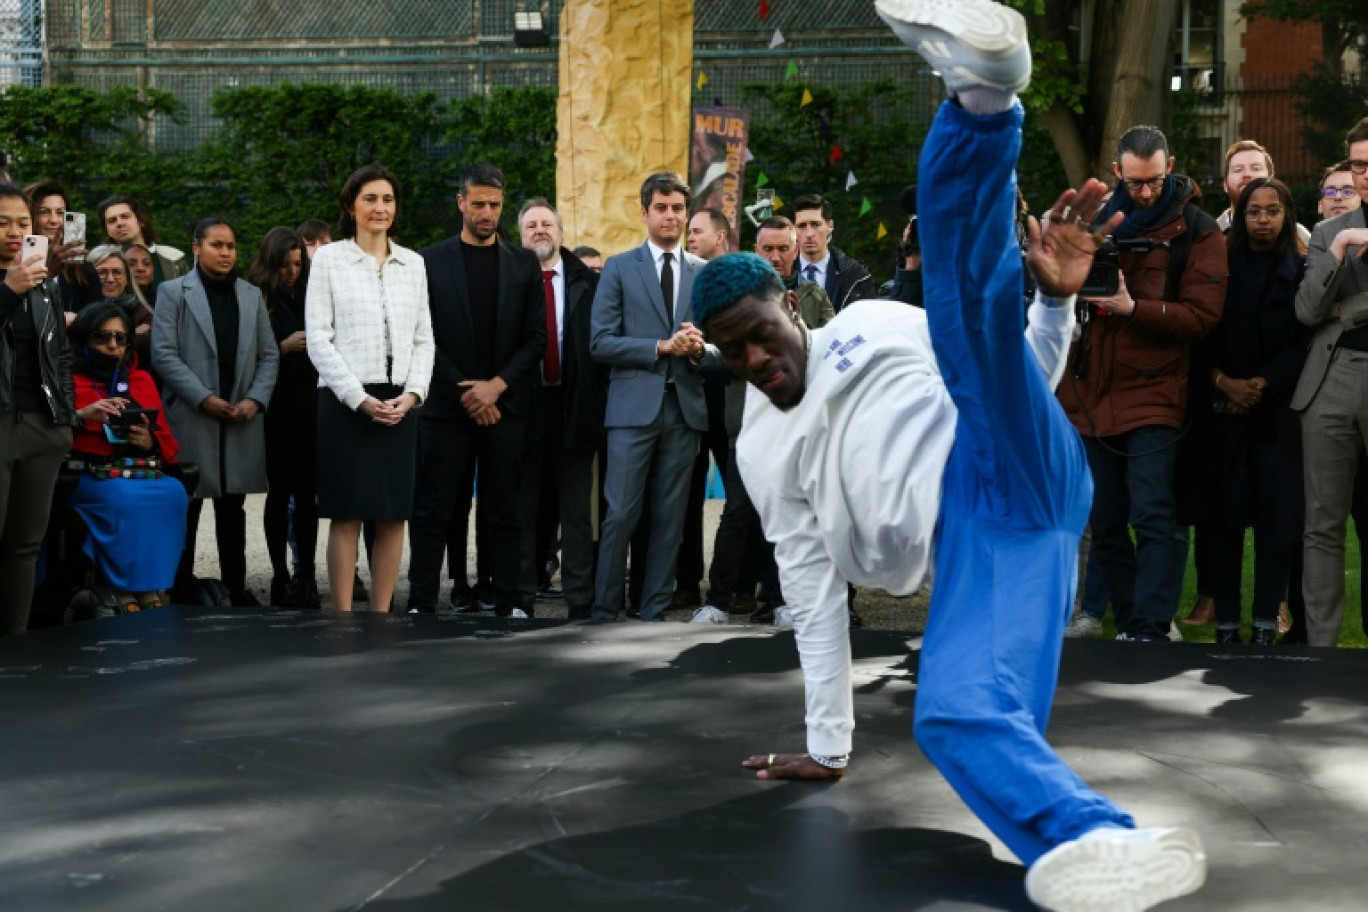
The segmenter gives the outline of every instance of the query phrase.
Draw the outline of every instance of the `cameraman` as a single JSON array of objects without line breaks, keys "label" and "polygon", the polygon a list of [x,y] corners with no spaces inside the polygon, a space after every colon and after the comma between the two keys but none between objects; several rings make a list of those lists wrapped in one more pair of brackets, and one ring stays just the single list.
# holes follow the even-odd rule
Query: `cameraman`
[{"label": "cameraman", "polygon": [[[1190,344],[1213,329],[1222,313],[1228,270],[1224,239],[1214,220],[1195,204],[1201,193],[1189,178],[1171,173],[1173,164],[1164,134],[1151,126],[1136,126],[1122,135],[1112,169],[1119,182],[1099,224],[1118,211],[1126,216],[1113,235],[1122,244],[1145,238],[1155,243],[1151,249],[1122,249],[1117,292],[1109,296],[1091,298],[1057,395],[1084,441],[1096,488],[1090,521],[1097,560],[1111,596],[1120,640],[1165,641],[1180,596],[1188,549],[1186,528],[1176,518],[1175,467],[1186,420]],[[1135,531],[1134,545],[1127,526]]]}]

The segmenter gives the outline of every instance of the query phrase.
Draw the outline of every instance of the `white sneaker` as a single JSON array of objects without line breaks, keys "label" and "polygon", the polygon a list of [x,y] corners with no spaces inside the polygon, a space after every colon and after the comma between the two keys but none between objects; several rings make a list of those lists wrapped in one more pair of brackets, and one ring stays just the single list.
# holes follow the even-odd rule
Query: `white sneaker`
[{"label": "white sneaker", "polygon": [[696,610],[689,623],[700,624],[726,624],[730,623],[729,613],[711,605],[706,605]]},{"label": "white sneaker", "polygon": [[1059,845],[1038,859],[1028,872],[1025,883],[1029,898],[1040,907],[1055,912],[1141,912],[1170,899],[1194,892],[1204,884],[1207,862],[1201,840],[1193,830],[1181,828],[1118,829],[1098,828],[1073,841]]},{"label": "white sneaker", "polygon": [[774,615],[774,627],[779,630],[786,630],[794,628],[794,619],[792,609],[786,605],[775,608]]},{"label": "white sneaker", "polygon": [[875,0],[876,11],[902,41],[917,52],[941,76],[951,94],[975,87],[988,87],[1012,94],[1020,94],[1029,83],[1032,65],[1025,21],[1019,12],[993,0]]},{"label": "white sneaker", "polygon": [[1103,636],[1103,622],[1084,611],[1076,611],[1064,632],[1064,638],[1086,638]]},{"label": "white sneaker", "polygon": [[528,619],[529,616],[526,611],[520,608],[513,608],[508,615],[509,618],[514,619]]}]

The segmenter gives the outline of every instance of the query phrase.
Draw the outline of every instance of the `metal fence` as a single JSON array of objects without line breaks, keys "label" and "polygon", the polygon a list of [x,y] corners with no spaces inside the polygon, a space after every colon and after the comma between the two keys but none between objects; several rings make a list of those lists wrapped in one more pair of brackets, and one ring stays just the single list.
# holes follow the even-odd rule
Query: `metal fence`
[{"label": "metal fence", "polygon": [[[358,83],[406,92],[432,91],[445,100],[504,86],[555,85],[558,77],[557,34],[563,0],[270,0],[47,0],[47,79],[106,89],[114,85],[146,85],[171,92],[187,108],[184,124],[160,117],[152,126],[157,149],[187,148],[205,140],[217,125],[211,110],[212,93],[223,88],[284,82]],[[739,104],[742,84],[783,80],[790,60],[798,62],[804,79],[816,84],[857,84],[881,77],[924,79],[927,69],[903,51],[877,18],[868,0],[833,0],[825,3],[773,0],[769,16],[761,20],[757,3],[728,0],[695,0],[695,49],[697,66],[706,73],[709,83],[700,98]],[[553,40],[548,48],[521,48],[514,44],[514,12],[538,9]],[[772,51],[768,45],[778,29],[786,42]]]},{"label": "metal fence", "polygon": [[[37,84],[43,69],[47,80],[106,89],[122,84],[169,90],[186,108],[183,124],[160,116],[152,125],[152,141],[159,150],[187,148],[204,141],[217,126],[210,107],[215,90],[285,81],[362,84],[407,92],[430,91],[443,99],[459,98],[500,86],[555,85],[558,77],[557,35],[562,0],[198,0],[0,0],[0,81]],[[938,91],[921,61],[905,51],[877,17],[869,0],[770,0],[766,19],[759,16],[759,0],[695,0],[695,70],[706,75],[707,85],[694,94],[699,103],[741,104],[746,83],[782,83],[792,60],[805,84],[856,85],[886,77],[916,88],[930,113]],[[1239,84],[1219,67],[1177,71],[1177,85],[1197,99],[1195,115],[1200,149],[1189,151],[1183,166],[1194,176],[1218,187],[1224,148],[1238,138],[1257,138],[1271,149],[1282,175],[1294,180],[1312,179],[1324,165],[1307,153],[1293,92],[1287,82]],[[517,47],[514,37],[514,12],[540,10],[552,42],[545,48]],[[777,29],[785,41],[770,49]]]},{"label": "metal fence", "polygon": [[42,15],[41,0],[0,0],[0,85],[21,84],[33,86],[41,84],[42,70]]}]

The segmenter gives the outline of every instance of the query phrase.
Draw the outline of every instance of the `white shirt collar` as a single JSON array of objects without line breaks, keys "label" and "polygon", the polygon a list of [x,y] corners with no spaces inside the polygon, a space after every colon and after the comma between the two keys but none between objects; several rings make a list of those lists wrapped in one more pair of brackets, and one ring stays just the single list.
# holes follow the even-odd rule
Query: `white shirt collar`
[{"label": "white shirt collar", "polygon": [[807,259],[804,255],[800,254],[800,262],[799,267],[801,272],[805,275],[807,266],[811,265],[816,266],[819,273],[823,275],[827,272],[831,257],[830,250],[822,260],[813,262]]},{"label": "white shirt collar", "polygon": [[667,251],[666,249],[658,246],[652,240],[648,239],[647,244],[651,251],[653,263],[660,265],[662,254],[668,252],[672,254],[672,262],[677,263],[682,262],[682,254],[678,245],[674,248]]}]

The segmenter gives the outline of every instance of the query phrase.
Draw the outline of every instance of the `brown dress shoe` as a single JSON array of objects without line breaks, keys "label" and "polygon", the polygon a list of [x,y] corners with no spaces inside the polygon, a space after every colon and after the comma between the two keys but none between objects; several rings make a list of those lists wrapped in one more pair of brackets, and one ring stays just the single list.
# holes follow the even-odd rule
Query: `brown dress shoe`
[{"label": "brown dress shoe", "polygon": [[1179,623],[1186,625],[1203,625],[1215,623],[1215,611],[1214,598],[1207,596],[1200,596],[1197,600],[1188,617],[1180,619]]}]

